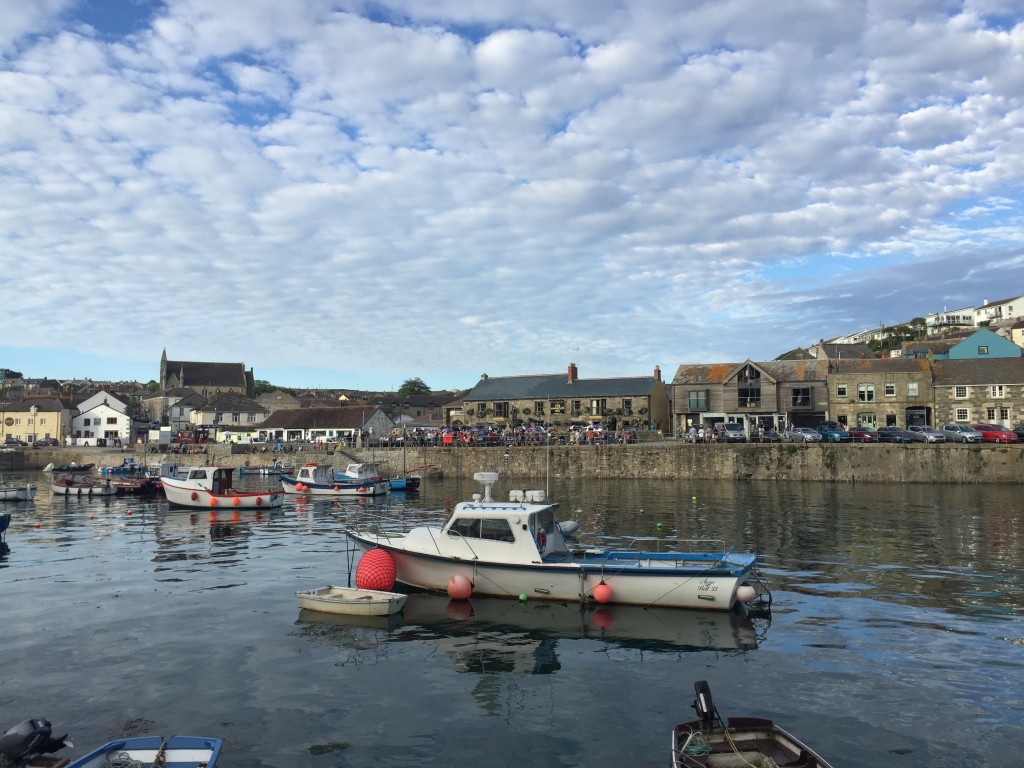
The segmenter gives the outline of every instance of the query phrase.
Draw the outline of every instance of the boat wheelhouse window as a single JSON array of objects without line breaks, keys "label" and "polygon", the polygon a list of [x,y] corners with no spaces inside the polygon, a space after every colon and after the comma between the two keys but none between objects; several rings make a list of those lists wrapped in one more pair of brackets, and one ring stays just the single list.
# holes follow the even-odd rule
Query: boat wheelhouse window
[{"label": "boat wheelhouse window", "polygon": [[514,542],[515,538],[512,530],[507,520],[501,519],[460,518],[449,528],[448,535],[499,541]]},{"label": "boat wheelhouse window", "polygon": [[205,470],[192,470],[189,474],[189,479],[207,479],[207,474]]}]

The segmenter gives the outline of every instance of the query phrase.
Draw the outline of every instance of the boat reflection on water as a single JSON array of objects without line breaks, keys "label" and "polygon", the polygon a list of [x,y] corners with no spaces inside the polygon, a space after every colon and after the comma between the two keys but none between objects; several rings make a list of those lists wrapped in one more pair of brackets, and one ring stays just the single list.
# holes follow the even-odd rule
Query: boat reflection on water
[{"label": "boat reflection on water", "polygon": [[555,649],[558,640],[583,640],[609,644],[615,647],[658,653],[717,651],[742,653],[756,649],[770,625],[770,616],[718,611],[699,611],[617,605],[600,606],[541,601],[527,602],[482,597],[458,602],[437,594],[417,593],[410,594],[401,613],[368,621],[366,617],[336,616],[302,609],[297,622],[305,632],[349,648],[375,646],[366,631],[385,630],[385,636],[375,638],[377,643],[432,642],[450,657],[457,671],[485,673],[551,674],[560,668]]}]

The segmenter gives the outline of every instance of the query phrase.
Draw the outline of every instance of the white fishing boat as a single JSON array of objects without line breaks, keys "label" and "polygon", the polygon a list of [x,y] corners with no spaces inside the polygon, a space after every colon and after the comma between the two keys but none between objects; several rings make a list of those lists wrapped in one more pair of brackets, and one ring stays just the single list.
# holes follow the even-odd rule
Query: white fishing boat
[{"label": "white fishing boat", "polygon": [[118,491],[117,487],[113,485],[109,479],[98,479],[74,473],[53,477],[50,482],[51,490],[54,498],[63,497],[102,497],[116,495]]},{"label": "white fishing boat", "polygon": [[285,493],[294,494],[329,496],[348,496],[363,497],[383,494],[388,492],[388,482],[382,478],[354,478],[334,471],[332,466],[310,462],[299,467],[295,475],[286,475],[281,477],[281,488]]},{"label": "white fishing boat", "polygon": [[240,490],[233,487],[234,467],[201,466],[188,468],[184,477],[163,476],[161,480],[164,492],[170,504],[183,507],[196,508],[226,507],[247,509],[280,507],[283,502],[283,492],[277,489],[255,490]]},{"label": "white fishing boat", "polygon": [[406,601],[407,595],[399,593],[328,585],[320,588],[295,593],[302,608],[325,613],[364,616],[383,616],[400,612]]},{"label": "white fishing boat", "polygon": [[740,603],[771,599],[769,590],[757,567],[757,555],[738,552],[719,541],[690,541],[688,551],[645,551],[631,548],[619,549],[579,546],[566,539],[556,521],[558,505],[545,500],[543,491],[529,491],[513,501],[492,501],[491,488],[498,479],[498,473],[478,473],[473,477],[485,487],[484,495],[475,494],[472,501],[458,503],[444,524],[419,526],[400,533],[380,527],[348,531],[348,535],[364,553],[376,547],[388,553],[394,561],[397,582],[412,588],[448,591],[453,597],[474,594],[518,598],[625,604],[728,611]]},{"label": "white fishing boat", "polygon": [[36,491],[36,486],[27,483],[19,485],[10,483],[3,479],[2,475],[0,475],[0,501],[26,501],[31,500],[35,497]]}]

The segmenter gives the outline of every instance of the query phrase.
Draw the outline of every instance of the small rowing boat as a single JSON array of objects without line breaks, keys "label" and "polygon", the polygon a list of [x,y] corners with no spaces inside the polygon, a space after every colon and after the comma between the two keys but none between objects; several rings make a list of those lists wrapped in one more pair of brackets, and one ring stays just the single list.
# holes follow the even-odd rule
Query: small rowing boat
[{"label": "small rowing boat", "polygon": [[695,685],[695,701],[694,706],[699,719],[675,726],[672,736],[672,768],[733,768],[744,767],[763,768],[783,766],[790,768],[830,768],[828,763],[807,746],[768,719],[746,717],[730,718],[726,726],[713,702],[707,681],[698,681]]},{"label": "small rowing boat", "polygon": [[301,607],[310,610],[328,613],[367,616],[380,616],[398,613],[404,605],[407,598],[405,594],[374,590],[343,587],[329,585],[321,588],[296,593]]},{"label": "small rowing boat", "polygon": [[152,766],[164,766],[176,768],[216,768],[222,746],[222,740],[218,738],[186,736],[145,736],[119,739],[108,743],[82,757],[70,762],[66,768],[101,768],[112,765],[129,766],[135,765]]}]

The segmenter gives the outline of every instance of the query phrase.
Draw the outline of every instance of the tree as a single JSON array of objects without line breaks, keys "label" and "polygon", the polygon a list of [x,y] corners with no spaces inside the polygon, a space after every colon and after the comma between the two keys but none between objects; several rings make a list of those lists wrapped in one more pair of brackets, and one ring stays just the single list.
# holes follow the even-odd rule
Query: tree
[{"label": "tree", "polygon": [[9,379],[19,379],[23,378],[23,374],[8,368],[0,368],[0,380],[5,381]]},{"label": "tree", "polygon": [[406,379],[397,391],[398,396],[422,395],[431,393],[430,387],[419,378]]},{"label": "tree", "polygon": [[277,388],[266,380],[255,380],[254,385],[254,394],[258,396],[258,395],[273,391]]}]

